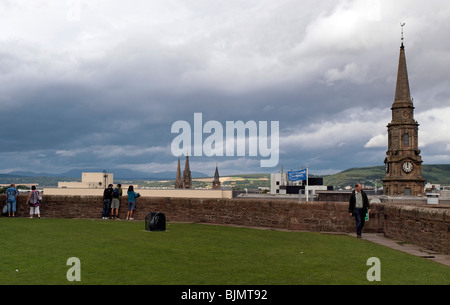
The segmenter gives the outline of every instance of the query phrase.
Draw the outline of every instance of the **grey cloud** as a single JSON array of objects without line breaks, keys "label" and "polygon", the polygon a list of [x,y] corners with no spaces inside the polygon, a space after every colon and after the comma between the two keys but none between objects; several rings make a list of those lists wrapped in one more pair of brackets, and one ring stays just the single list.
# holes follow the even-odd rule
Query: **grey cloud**
[{"label": "grey cloud", "polygon": [[[41,42],[18,29],[13,31],[21,39],[0,38],[0,89],[1,155],[7,159],[16,153],[16,167],[58,168],[118,164],[147,168],[165,168],[174,161],[169,148],[174,135],[170,133],[170,127],[177,119],[192,122],[194,112],[202,112],[205,120],[279,121],[281,141],[280,164],[294,168],[310,162],[317,169],[343,169],[355,166],[383,164],[385,149],[379,145],[364,146],[372,139],[386,132],[385,126],[390,120],[390,108],[393,101],[400,37],[400,21],[407,21],[406,50],[411,88],[418,114],[433,108],[437,112],[448,107],[447,42],[442,35],[448,28],[446,12],[436,13],[446,2],[392,1],[287,1],[242,1],[231,3],[160,1],[138,2],[134,8],[113,1],[108,4],[92,1],[83,5],[80,22],[71,23],[66,20],[37,25],[33,33],[42,30]],[[192,161],[197,165],[221,162],[223,172],[273,170],[254,167],[260,158],[200,158]],[[350,127],[362,135],[352,138],[353,130],[344,130],[333,137],[333,146],[326,135],[317,133],[321,124],[331,129],[320,132],[333,134],[348,120],[352,120]],[[423,160],[436,160],[432,146],[436,141],[424,126],[427,147]],[[27,5],[23,2],[7,7],[11,20],[18,20]],[[47,3],[39,20],[57,10],[65,9],[64,5]],[[445,129],[439,120],[432,127],[440,132]],[[13,168],[4,160],[0,168]],[[302,141],[315,141],[314,146],[304,145]],[[441,155],[446,150],[439,149],[435,155]]]}]

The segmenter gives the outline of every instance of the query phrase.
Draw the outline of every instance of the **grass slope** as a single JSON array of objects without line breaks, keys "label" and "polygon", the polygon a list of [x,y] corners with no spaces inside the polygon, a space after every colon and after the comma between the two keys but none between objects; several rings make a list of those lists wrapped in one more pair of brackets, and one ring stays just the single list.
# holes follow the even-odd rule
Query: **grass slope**
[{"label": "grass slope", "polygon": [[366,264],[368,257],[378,257],[381,261],[381,284],[450,284],[450,271],[448,267],[365,241],[342,235],[326,235],[318,233],[284,232],[194,224],[168,224],[166,232],[144,232],[144,222],[59,219],[0,218],[2,246],[0,254],[0,284],[75,284],[66,280],[66,274],[70,267],[65,264],[70,257],[79,257],[81,265],[81,284],[242,284],[374,284],[365,278],[369,268]]}]

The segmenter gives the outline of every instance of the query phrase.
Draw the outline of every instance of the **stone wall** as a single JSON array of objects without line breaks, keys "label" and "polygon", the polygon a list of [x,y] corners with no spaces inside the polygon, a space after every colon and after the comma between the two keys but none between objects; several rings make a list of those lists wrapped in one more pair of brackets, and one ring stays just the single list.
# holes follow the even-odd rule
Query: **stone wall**
[{"label": "stone wall", "polygon": [[[348,215],[348,202],[299,202],[295,200],[239,199],[209,199],[138,197],[134,216],[136,220],[144,220],[148,212],[161,212],[165,214],[168,222],[198,222],[220,224],[226,224],[279,229],[330,232],[355,232],[354,219]],[[449,235],[450,231],[450,209],[431,207],[399,205],[388,203],[371,204],[370,219],[363,231],[367,233],[384,233],[387,237],[408,242],[422,246],[444,253],[450,253]],[[103,205],[102,196],[55,196],[45,195],[41,209],[41,217],[72,218],[85,218],[100,219]],[[29,207],[25,205],[27,197],[22,195],[18,200],[18,207],[17,216],[22,217],[29,216]],[[125,219],[127,211],[127,201],[124,195],[119,214],[121,219]],[[0,202],[5,203],[5,196],[0,194]]]},{"label": "stone wall", "polygon": [[[230,224],[257,227],[266,227],[278,229],[317,231],[346,232],[354,232],[354,219],[348,215],[348,204],[336,202],[302,202],[286,200],[236,199],[205,199],[141,197],[137,201],[136,209],[133,216],[137,220],[144,220],[148,212],[161,212],[165,214],[168,221],[181,222],[201,222],[219,224]],[[101,218],[103,203],[102,196],[62,196],[44,195],[41,211],[42,217],[77,218]],[[383,217],[378,216],[383,212],[383,206],[372,205],[370,219],[365,228],[365,232],[382,232]],[[29,207],[25,205],[27,196],[19,196],[17,215],[21,217],[29,216]],[[119,217],[125,219],[127,211],[127,200],[125,195],[122,199]],[[0,198],[0,202],[4,202],[4,196]]]},{"label": "stone wall", "polygon": [[439,206],[433,207],[414,206],[402,205],[386,204],[384,210],[384,236],[398,240],[405,241],[433,250],[444,253],[450,253],[450,208],[440,207]]}]

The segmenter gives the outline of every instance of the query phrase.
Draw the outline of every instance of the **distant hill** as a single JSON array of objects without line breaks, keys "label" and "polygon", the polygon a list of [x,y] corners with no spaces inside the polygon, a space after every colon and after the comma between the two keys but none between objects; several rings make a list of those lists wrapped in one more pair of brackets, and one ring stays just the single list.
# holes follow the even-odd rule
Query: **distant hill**
[{"label": "distant hill", "polygon": [[[379,184],[381,184],[381,180],[385,175],[385,166],[373,166],[375,167],[353,168],[331,175],[324,177],[324,185],[332,185],[336,187],[343,187],[348,185],[352,185],[358,182],[365,184],[374,185],[374,181],[377,180]],[[439,165],[422,165],[422,175],[427,181],[427,182],[444,185],[450,185],[450,164],[443,164]]]},{"label": "distant hill", "polygon": [[[155,173],[142,172],[125,169],[106,169],[108,173],[112,173],[114,175],[114,179],[137,179],[160,180],[167,180],[171,179],[175,180],[176,176],[176,171],[154,172]],[[54,174],[46,173],[42,173],[23,171],[19,171],[11,172],[7,174],[0,174],[0,178],[17,177],[47,177],[62,178],[60,177],[70,178],[81,179],[82,172],[103,172],[103,169],[73,169],[64,173]],[[196,178],[208,176],[204,173],[200,172],[191,171],[192,178]]]},{"label": "distant hill", "polygon": [[450,185],[450,164],[442,164],[440,165],[423,165],[422,168],[422,174],[425,179],[427,179],[427,182],[432,183],[444,185]]},{"label": "distant hill", "polygon": [[36,184],[40,187],[53,187],[58,185],[58,181],[81,181],[81,175],[79,178],[65,177],[58,177],[38,176],[34,177],[6,174],[0,174],[0,184],[8,184],[15,183],[16,185],[25,184]]},{"label": "distant hill", "polygon": [[[37,184],[41,187],[56,187],[59,181],[81,181],[81,176],[82,172],[101,172],[104,170],[88,169],[90,170],[74,169],[67,172],[58,174],[41,173],[21,171],[18,171],[5,174],[0,174],[0,184],[6,184],[15,183],[16,185],[25,184]],[[176,171],[170,171],[151,173],[140,172],[124,169],[112,169],[107,171],[114,174],[114,181],[121,180],[129,180],[133,181],[140,180],[176,180]],[[206,177],[206,173],[191,171],[192,178]]]},{"label": "distant hill", "polygon": [[[40,186],[56,186],[58,181],[81,181],[81,172],[101,172],[104,170],[87,170],[75,169],[65,173],[59,174],[53,174],[26,172],[16,172],[5,174],[0,174],[0,184],[5,184],[14,183],[18,184],[23,183],[36,183]],[[335,187],[344,187],[349,185],[353,185],[358,182],[369,185],[374,185],[374,181],[377,180],[378,186],[381,186],[381,179],[385,176],[384,166],[372,166],[374,167],[353,168],[331,175],[323,176],[324,180],[324,185],[331,185]],[[107,171],[114,174],[114,180],[151,180],[155,181],[164,180],[175,180],[176,176],[176,171],[169,171],[153,173],[145,173],[128,170],[119,169]],[[439,165],[422,165],[422,174],[427,182],[444,185],[450,185],[450,164],[443,164]],[[243,174],[229,176],[242,178],[247,181],[242,181],[237,184],[249,183],[244,187],[270,186],[270,178],[270,174],[261,173],[259,174]],[[206,174],[201,172],[191,172],[193,178],[201,178],[210,177]],[[261,178],[265,178],[269,180],[261,181],[255,181]]]}]

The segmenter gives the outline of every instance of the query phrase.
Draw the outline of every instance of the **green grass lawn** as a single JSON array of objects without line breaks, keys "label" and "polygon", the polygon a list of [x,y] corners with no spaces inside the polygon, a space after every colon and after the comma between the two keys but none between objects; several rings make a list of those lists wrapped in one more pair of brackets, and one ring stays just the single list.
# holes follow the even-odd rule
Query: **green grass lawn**
[{"label": "green grass lawn", "polygon": [[[195,224],[168,223],[166,232],[144,232],[144,223],[139,221],[132,222],[105,220],[4,218],[0,219],[0,284],[203,284],[213,285],[248,284],[264,285],[279,284],[450,284],[450,268],[445,266],[346,235],[329,235],[317,233],[287,232]],[[378,257],[381,262],[381,282],[369,282],[365,276],[369,268],[366,264],[369,257]],[[66,264],[69,257],[79,257],[81,265],[81,282],[69,282],[65,276],[70,267]]]}]

